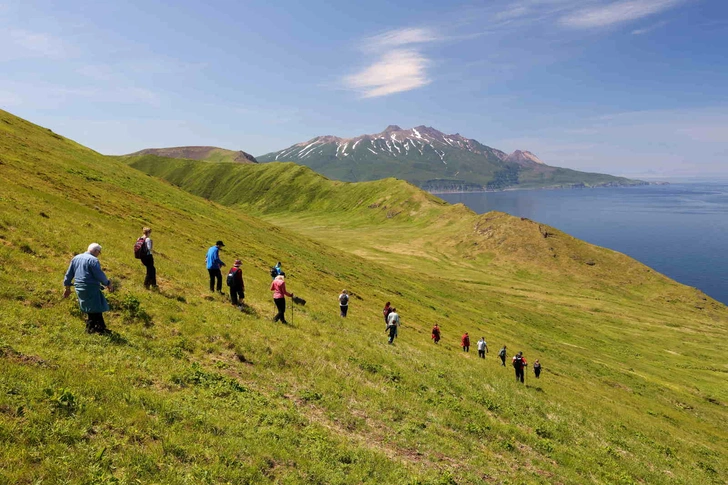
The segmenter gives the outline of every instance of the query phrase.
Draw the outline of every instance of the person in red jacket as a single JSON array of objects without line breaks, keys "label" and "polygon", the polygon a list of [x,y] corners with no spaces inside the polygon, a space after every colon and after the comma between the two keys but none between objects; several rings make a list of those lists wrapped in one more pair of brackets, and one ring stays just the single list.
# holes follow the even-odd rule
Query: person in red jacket
[{"label": "person in red jacket", "polygon": [[435,324],[432,329],[432,333],[431,337],[436,345],[437,344],[438,344],[441,338],[441,332],[439,326]]},{"label": "person in red jacket", "polygon": [[388,325],[388,318],[393,309],[392,308],[390,302],[386,302],[382,312],[384,317],[385,325]]},{"label": "person in red jacket", "polygon": [[467,332],[465,332],[461,340],[461,345],[463,349],[464,352],[469,352],[470,340],[469,336]]},{"label": "person in red jacket", "polygon": [[273,299],[278,310],[277,314],[272,321],[276,322],[280,320],[282,323],[287,324],[285,317],[286,304],[285,300],[285,296],[294,297],[292,293],[287,292],[285,284],[285,279],[283,275],[277,275],[271,284],[270,291],[273,291]]},{"label": "person in red jacket", "polygon": [[524,368],[528,365],[526,360],[523,356],[523,353],[519,351],[512,359],[513,366],[515,370],[516,380],[524,384]]}]

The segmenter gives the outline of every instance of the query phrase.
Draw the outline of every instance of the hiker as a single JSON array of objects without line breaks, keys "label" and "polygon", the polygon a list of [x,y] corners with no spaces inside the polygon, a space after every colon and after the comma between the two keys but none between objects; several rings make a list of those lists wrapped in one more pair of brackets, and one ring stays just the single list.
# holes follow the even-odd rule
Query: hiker
[{"label": "hiker", "polygon": [[396,311],[396,308],[392,307],[388,315],[387,329],[386,330],[389,334],[388,344],[393,344],[394,339],[398,336],[398,328],[400,325],[400,320],[399,316]]},{"label": "hiker", "polygon": [[150,236],[152,229],[148,227],[143,227],[143,234],[137,241],[135,245],[135,257],[138,257],[146,268],[146,273],[144,282],[144,286],[146,289],[157,288],[156,275],[156,270],[154,265],[153,250],[153,243]]},{"label": "hiker", "polygon": [[538,359],[537,358],[534,362],[533,367],[536,379],[540,377],[541,369],[541,365]]},{"label": "hiker", "polygon": [[[222,275],[220,269],[222,267],[226,264],[219,259],[219,250],[225,246],[222,240],[218,240],[215,245],[209,248],[207,252],[206,261],[208,271],[210,280],[210,291],[214,292],[216,288],[219,293],[222,293]],[[215,283],[217,279],[217,283]]]},{"label": "hiker", "polygon": [[505,344],[499,352],[498,355],[500,358],[502,362],[502,366],[505,366],[506,355],[507,355],[506,345]]},{"label": "hiker", "polygon": [[465,332],[461,340],[461,345],[463,349],[464,352],[469,352],[470,340],[469,336],[467,332]]},{"label": "hiker", "polygon": [[477,346],[478,352],[479,357],[485,359],[486,354],[488,350],[487,344],[485,340],[485,337],[481,337],[481,339],[477,342]]},{"label": "hiker", "polygon": [[382,312],[384,317],[385,325],[388,325],[388,318],[393,309],[390,305],[390,302],[386,302],[386,303]]},{"label": "hiker", "polygon": [[436,323],[432,328],[432,332],[431,337],[435,344],[438,344],[441,338],[441,332],[439,327]]},{"label": "hiker", "polygon": [[232,305],[241,310],[243,309],[243,301],[245,297],[244,291],[245,289],[241,266],[243,261],[236,259],[233,266],[230,270],[227,277],[227,283],[229,287]]},{"label": "hiker", "polygon": [[278,312],[272,321],[276,322],[280,320],[284,324],[288,323],[285,318],[286,305],[285,296],[294,297],[292,293],[287,292],[285,284],[285,277],[282,275],[278,275],[271,284],[270,291],[274,291],[273,296],[274,302],[278,310]]},{"label": "hiker", "polygon": [[87,314],[86,333],[106,333],[107,331],[103,317],[103,312],[109,311],[109,305],[102,292],[102,286],[106,287],[109,292],[114,292],[114,286],[104,273],[98,259],[102,249],[98,243],[93,243],[88,246],[87,252],[75,256],[70,263],[63,282],[65,289],[62,298],[67,298],[70,294],[72,285],[74,286],[78,298],[81,311]]},{"label": "hiker", "polygon": [[523,354],[520,350],[512,359],[512,363],[515,370],[516,380],[524,384],[524,368],[528,365],[526,360],[523,356]]},{"label": "hiker", "polygon": [[340,294],[338,298],[340,306],[340,316],[343,317],[347,317],[349,296],[346,289],[343,289],[341,294]]}]

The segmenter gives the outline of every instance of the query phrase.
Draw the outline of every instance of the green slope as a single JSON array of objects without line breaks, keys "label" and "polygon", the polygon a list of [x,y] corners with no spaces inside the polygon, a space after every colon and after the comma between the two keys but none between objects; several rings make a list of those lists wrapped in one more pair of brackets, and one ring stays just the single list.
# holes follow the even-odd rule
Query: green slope
[{"label": "green slope", "polygon": [[[726,308],[615,253],[590,246],[537,223],[494,213],[480,217],[391,180],[368,185],[333,183],[289,164],[254,166],[195,164],[168,160],[170,170],[186,171],[181,187],[209,176],[206,201],[0,110],[0,404],[0,483],[720,483],[727,470],[726,401]],[[94,240],[103,244],[102,265],[120,283],[108,321],[112,337],[87,336],[74,301],[60,299],[60,282],[70,257]],[[218,238],[227,243],[222,259],[243,258],[250,313],[243,314],[205,291],[204,250]],[[273,325],[266,265],[283,260],[291,289],[310,301],[294,313],[292,326]],[[542,380],[521,387],[495,362],[494,353],[502,342],[545,364]],[[153,226],[161,292],[149,293],[142,288],[143,268],[131,255],[131,247],[142,225]],[[404,326],[395,346],[386,346],[380,310],[385,299],[400,307]],[[492,351],[485,363],[459,350],[457,342],[463,331],[487,336]],[[344,286],[352,292],[350,319],[339,320],[335,297]],[[444,343],[436,348],[429,340],[429,329],[435,321],[443,327]],[[236,173],[249,167],[252,178]]]}]

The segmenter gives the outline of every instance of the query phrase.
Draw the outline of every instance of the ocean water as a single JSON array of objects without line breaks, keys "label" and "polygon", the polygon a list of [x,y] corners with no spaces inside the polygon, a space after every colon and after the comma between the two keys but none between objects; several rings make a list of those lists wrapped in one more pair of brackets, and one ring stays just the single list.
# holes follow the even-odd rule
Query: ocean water
[{"label": "ocean water", "polygon": [[585,241],[624,253],[677,281],[697,288],[724,304],[728,304],[728,182],[678,183],[661,186],[655,185],[639,187],[556,190],[539,190],[452,194],[440,194],[441,198],[452,203],[462,203],[479,213],[495,210],[547,224]]}]

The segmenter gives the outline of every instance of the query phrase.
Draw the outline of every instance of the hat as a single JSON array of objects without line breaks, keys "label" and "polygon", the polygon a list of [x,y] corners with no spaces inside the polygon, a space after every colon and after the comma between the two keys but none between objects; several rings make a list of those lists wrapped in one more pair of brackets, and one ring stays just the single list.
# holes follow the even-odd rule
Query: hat
[{"label": "hat", "polygon": [[216,242],[216,246],[225,246],[223,242],[224,241],[219,240]]},{"label": "hat", "polygon": [[238,259],[236,259],[234,263],[234,266],[238,267],[242,265],[242,261]]}]

